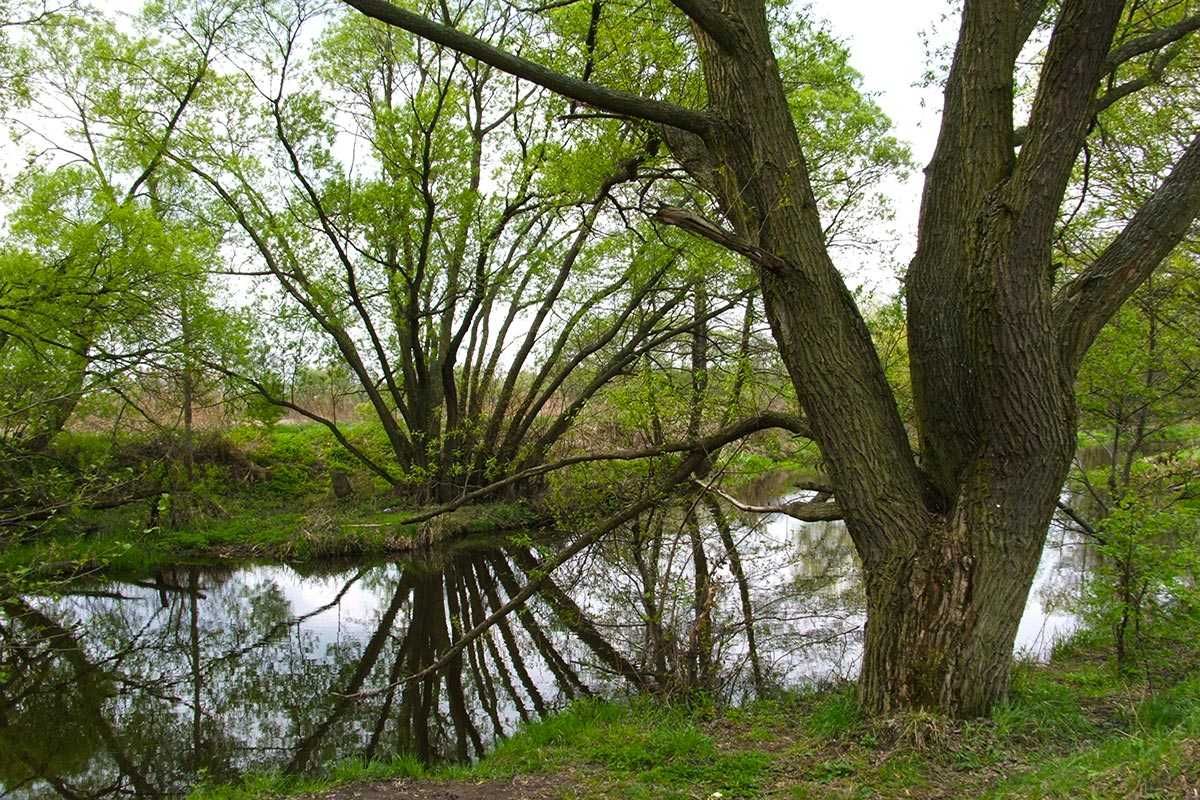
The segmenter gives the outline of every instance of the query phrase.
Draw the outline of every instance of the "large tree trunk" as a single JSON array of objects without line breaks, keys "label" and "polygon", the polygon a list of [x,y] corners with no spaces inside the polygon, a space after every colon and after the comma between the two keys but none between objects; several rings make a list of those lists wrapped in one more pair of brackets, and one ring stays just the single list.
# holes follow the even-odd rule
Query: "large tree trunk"
[{"label": "large tree trunk", "polygon": [[[731,169],[717,171],[716,194],[741,238],[778,259],[759,262],[764,301],[775,338],[821,449],[865,571],[868,616],[860,699],[869,712],[928,707],[960,717],[982,714],[1006,691],[1014,639],[1056,498],[1069,462],[1075,427],[1070,375],[1057,349],[1034,344],[1054,340],[1044,279],[1008,285],[991,277],[1019,269],[1038,275],[1049,246],[1023,244],[1012,218],[996,210],[1004,201],[988,195],[970,212],[983,222],[936,234],[937,241],[955,243],[946,252],[969,262],[954,273],[966,281],[951,323],[935,325],[913,338],[918,385],[927,373],[965,382],[960,393],[969,403],[921,406],[920,429],[938,448],[925,447],[928,462],[918,466],[869,335],[850,294],[828,257],[796,132],[773,61],[766,21],[759,9],[739,2],[742,47],[730,49],[698,30],[712,108],[735,134],[707,137],[711,158]],[[1002,133],[1004,152],[978,167],[977,183],[1004,178],[1013,161],[1008,136]],[[995,104],[1000,128],[1011,127],[1010,71],[994,83],[1005,99]],[[1010,40],[1000,50],[998,76],[1016,54]],[[947,293],[931,300],[939,308],[956,295]],[[984,27],[979,8],[966,24]]]},{"label": "large tree trunk", "polygon": [[880,714],[908,708],[936,709],[955,716],[970,717],[984,714],[1007,690],[1014,640],[1043,545],[1044,528],[1033,526],[1020,537],[1000,536],[998,530],[971,526],[969,518],[977,515],[964,513],[933,527],[913,551],[889,553],[865,569],[867,621],[859,696],[863,709]]},{"label": "large tree trunk", "polygon": [[935,709],[959,717],[982,716],[1007,690],[1013,642],[1036,561],[1037,547],[1010,559],[992,551],[972,556],[963,531],[945,527],[930,533],[936,542],[908,557],[899,555],[867,572],[867,627],[859,694],[861,707],[874,714],[911,708]]},{"label": "large tree trunk", "polygon": [[877,547],[860,537],[854,538],[863,558],[867,600],[867,623],[860,691],[861,704],[869,711],[888,712],[905,708],[928,708],[965,718],[985,714],[1006,692],[1017,630],[1038,565],[1053,511],[1072,458],[1075,425],[1068,391],[1044,427],[1054,436],[1026,438],[1025,447],[978,455],[967,468],[951,510],[912,538],[910,545]]},{"label": "large tree trunk", "polygon": [[[734,135],[717,132],[706,138],[711,157],[727,169],[713,171],[717,196],[740,238],[772,255],[759,263],[765,306],[780,350],[823,454],[853,541],[864,563],[868,608],[861,700],[871,712],[926,707],[963,717],[983,714],[1006,691],[1014,638],[1075,438],[1071,372],[1057,348],[1038,345],[1055,339],[1044,273],[1049,263],[1049,241],[1027,241],[1011,207],[1023,200],[1021,182],[1005,188],[1008,194],[975,192],[974,184],[1001,185],[1014,163],[1008,133],[994,134],[996,158],[978,165],[962,195],[935,199],[967,205],[973,225],[941,226],[925,234],[935,240],[919,256],[935,252],[966,261],[954,271],[961,295],[936,292],[916,305],[954,303],[951,315],[913,338],[916,384],[929,374],[960,382],[962,403],[918,407],[926,460],[918,465],[866,328],[826,249],[795,128],[773,63],[768,28],[760,5],[737,2],[740,46],[730,48],[697,29],[712,108]],[[962,79],[981,81],[984,87],[951,85],[952,92],[998,100],[986,108],[1002,131],[1011,129],[1011,65],[1019,32],[1012,28],[993,61]],[[988,3],[973,5],[964,22],[967,40],[988,25]],[[956,158],[964,158],[960,139],[951,137]],[[938,223],[931,213],[927,197],[926,222]],[[1001,276],[1028,276],[1008,283]]]}]

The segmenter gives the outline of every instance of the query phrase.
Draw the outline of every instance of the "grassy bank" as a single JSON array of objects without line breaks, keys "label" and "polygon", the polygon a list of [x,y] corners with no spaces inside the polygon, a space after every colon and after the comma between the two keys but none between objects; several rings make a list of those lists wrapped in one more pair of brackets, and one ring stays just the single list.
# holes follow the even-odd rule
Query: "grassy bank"
[{"label": "grassy bank", "polygon": [[[113,437],[92,433],[65,433],[55,442],[54,459],[83,485],[101,475],[121,489],[101,494],[99,500],[128,495],[134,499],[102,508],[88,502],[67,504],[34,532],[0,542],[0,573],[31,573],[57,576],[105,570],[116,574],[145,571],[160,565],[224,559],[265,559],[298,561],[404,552],[418,542],[429,543],[475,533],[528,529],[543,522],[545,516],[530,503],[498,502],[464,507],[427,523],[406,524],[420,509],[348,455],[327,430],[315,424],[241,429],[204,434],[197,440],[193,473],[185,480],[159,440],[140,436]],[[378,425],[359,423],[346,426],[346,434],[362,449],[381,450]],[[349,496],[335,497],[332,476],[341,475]]]},{"label": "grassy bank", "polygon": [[[114,573],[142,572],[160,565],[223,559],[310,560],[404,552],[416,542],[428,543],[473,534],[521,530],[544,525],[558,509],[569,508],[573,519],[585,520],[602,511],[610,494],[620,498],[623,479],[639,483],[646,462],[607,462],[555,473],[549,495],[520,502],[496,502],[467,506],[423,524],[404,523],[420,511],[406,498],[405,486],[392,487],[348,454],[323,426],[313,424],[239,428],[202,434],[196,441],[192,473],[184,480],[170,445],[152,437],[66,432],[56,440],[52,457],[61,469],[41,476],[47,483],[71,474],[80,486],[107,481],[121,488],[92,497],[115,507],[98,508],[95,502],[69,502],[30,534],[0,531],[0,573],[32,573],[59,576],[104,570]],[[762,484],[758,491],[787,491],[787,475],[811,473],[814,465],[800,457],[739,451],[736,459],[724,465],[726,477],[741,488]],[[348,439],[381,463],[388,463],[384,436],[378,423],[362,422],[343,426]],[[335,474],[342,479],[350,494],[338,500],[332,486]],[[133,498],[113,504],[112,496]]]},{"label": "grassy bank", "polygon": [[85,532],[70,529],[32,541],[0,548],[0,573],[28,572],[47,577],[102,571],[110,574],[140,573],[165,564],[255,559],[297,561],[406,552],[418,545],[477,534],[528,529],[541,523],[538,512],[522,503],[494,503],[462,507],[429,523],[404,524],[416,511],[359,511],[348,505],[329,504],[294,511],[272,506],[242,508],[230,516],[203,519],[179,529],[144,529],[127,512],[92,516],[92,528]]},{"label": "grassy bank", "polygon": [[1077,644],[1061,651],[1050,665],[1018,665],[1010,699],[985,720],[957,723],[925,713],[880,720],[864,720],[857,712],[851,686],[789,695],[722,712],[704,704],[669,705],[647,698],[616,702],[580,701],[558,715],[524,728],[476,766],[425,769],[410,759],[374,764],[342,763],[316,778],[254,777],[239,786],[200,787],[191,800],[237,800],[319,793],[326,797],[647,798],[1183,798],[1200,789],[1200,672],[1194,652],[1175,661],[1172,673],[1122,680],[1098,651]]}]

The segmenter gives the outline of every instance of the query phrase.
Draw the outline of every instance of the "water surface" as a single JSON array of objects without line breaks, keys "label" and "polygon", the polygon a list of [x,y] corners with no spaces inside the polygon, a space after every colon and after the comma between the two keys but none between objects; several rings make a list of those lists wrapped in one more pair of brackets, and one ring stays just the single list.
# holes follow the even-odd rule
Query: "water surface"
[{"label": "water surface", "polygon": [[[803,524],[787,518],[727,519],[702,507],[692,517],[674,510],[653,516],[563,566],[529,604],[478,639],[447,667],[414,680],[455,640],[519,590],[552,550],[508,540],[459,547],[394,561],[299,567],[280,564],[165,569],[135,581],[81,582],[61,597],[21,597],[0,608],[0,790],[17,798],[183,793],[201,777],[223,781],[248,770],[308,770],[342,757],[381,758],[407,753],[426,761],[475,758],[518,727],[584,696],[702,687],[729,703],[774,689],[855,676],[861,652],[862,600],[857,561],[839,523]],[[1077,623],[1062,601],[1077,590],[1086,550],[1053,531],[1018,633],[1017,649],[1037,658]],[[741,563],[732,563],[727,544],[734,543]],[[696,560],[704,565],[697,590]]]}]

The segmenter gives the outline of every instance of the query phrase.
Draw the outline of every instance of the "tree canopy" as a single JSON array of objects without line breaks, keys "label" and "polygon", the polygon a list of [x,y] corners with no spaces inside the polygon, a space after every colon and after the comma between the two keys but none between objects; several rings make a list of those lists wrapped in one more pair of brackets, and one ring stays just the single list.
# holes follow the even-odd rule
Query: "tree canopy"
[{"label": "tree canopy", "polygon": [[[632,6],[600,0],[568,0],[530,9],[484,1],[392,3],[385,0],[160,0],[122,21],[83,7],[30,16],[0,6],[21,44],[0,65],[9,74],[10,127],[30,159],[13,184],[0,256],[0,409],[8,496],[30,505],[29,464],[100,396],[172,435],[183,469],[161,468],[150,496],[184,496],[195,482],[196,413],[217,406],[274,423],[268,405],[320,425],[383,492],[426,510],[406,521],[424,521],[477,498],[544,493],[551,473],[570,465],[649,460],[636,493],[615,482],[593,524],[543,564],[545,573],[673,496],[721,498],[746,511],[781,510],[801,520],[844,520],[865,574],[868,622],[859,700],[869,712],[928,707],[964,717],[984,713],[1006,692],[1016,626],[1078,445],[1079,424],[1114,427],[1112,496],[1156,427],[1187,416],[1196,364],[1188,342],[1200,207],[1200,13],[1178,0],[965,0],[945,67],[937,146],[925,170],[915,245],[898,298],[864,297],[837,265],[847,259],[890,263],[878,233],[892,215],[880,186],[914,165],[838,41],[801,11],[766,0],[661,0]],[[774,428],[819,450],[805,497],[778,508],[743,502],[719,486],[718,450]],[[423,669],[445,665],[541,585],[537,576]],[[704,548],[692,534],[698,610],[703,607]]]}]

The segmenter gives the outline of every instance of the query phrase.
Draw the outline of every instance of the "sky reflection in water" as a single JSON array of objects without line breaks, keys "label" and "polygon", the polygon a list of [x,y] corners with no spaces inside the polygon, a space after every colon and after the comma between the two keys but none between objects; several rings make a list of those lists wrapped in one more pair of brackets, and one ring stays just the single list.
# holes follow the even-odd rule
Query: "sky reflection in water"
[{"label": "sky reflection in water", "polygon": [[[314,570],[283,565],[165,570],[139,581],[82,584],[64,598],[29,597],[7,603],[0,616],[0,787],[16,798],[180,793],[203,775],[221,781],[249,769],[307,770],[336,759],[411,753],[425,760],[474,758],[518,726],[588,694],[610,695],[638,688],[676,689],[701,684],[729,703],[755,694],[743,605],[717,521],[701,508],[697,526],[711,577],[706,603],[713,611],[708,635],[695,626],[692,539],[683,513],[665,513],[566,564],[531,603],[476,642],[448,669],[415,682],[401,680],[426,668],[453,641],[517,591],[537,565],[537,549],[500,542],[387,563],[325,565]],[[784,687],[855,676],[861,652],[862,599],[856,561],[840,523],[804,524],[778,516],[757,521],[730,519],[725,535],[737,543],[753,611],[761,688]],[[1077,623],[1063,602],[1077,593],[1087,549],[1053,530],[1018,633],[1017,650],[1039,658]]]}]

